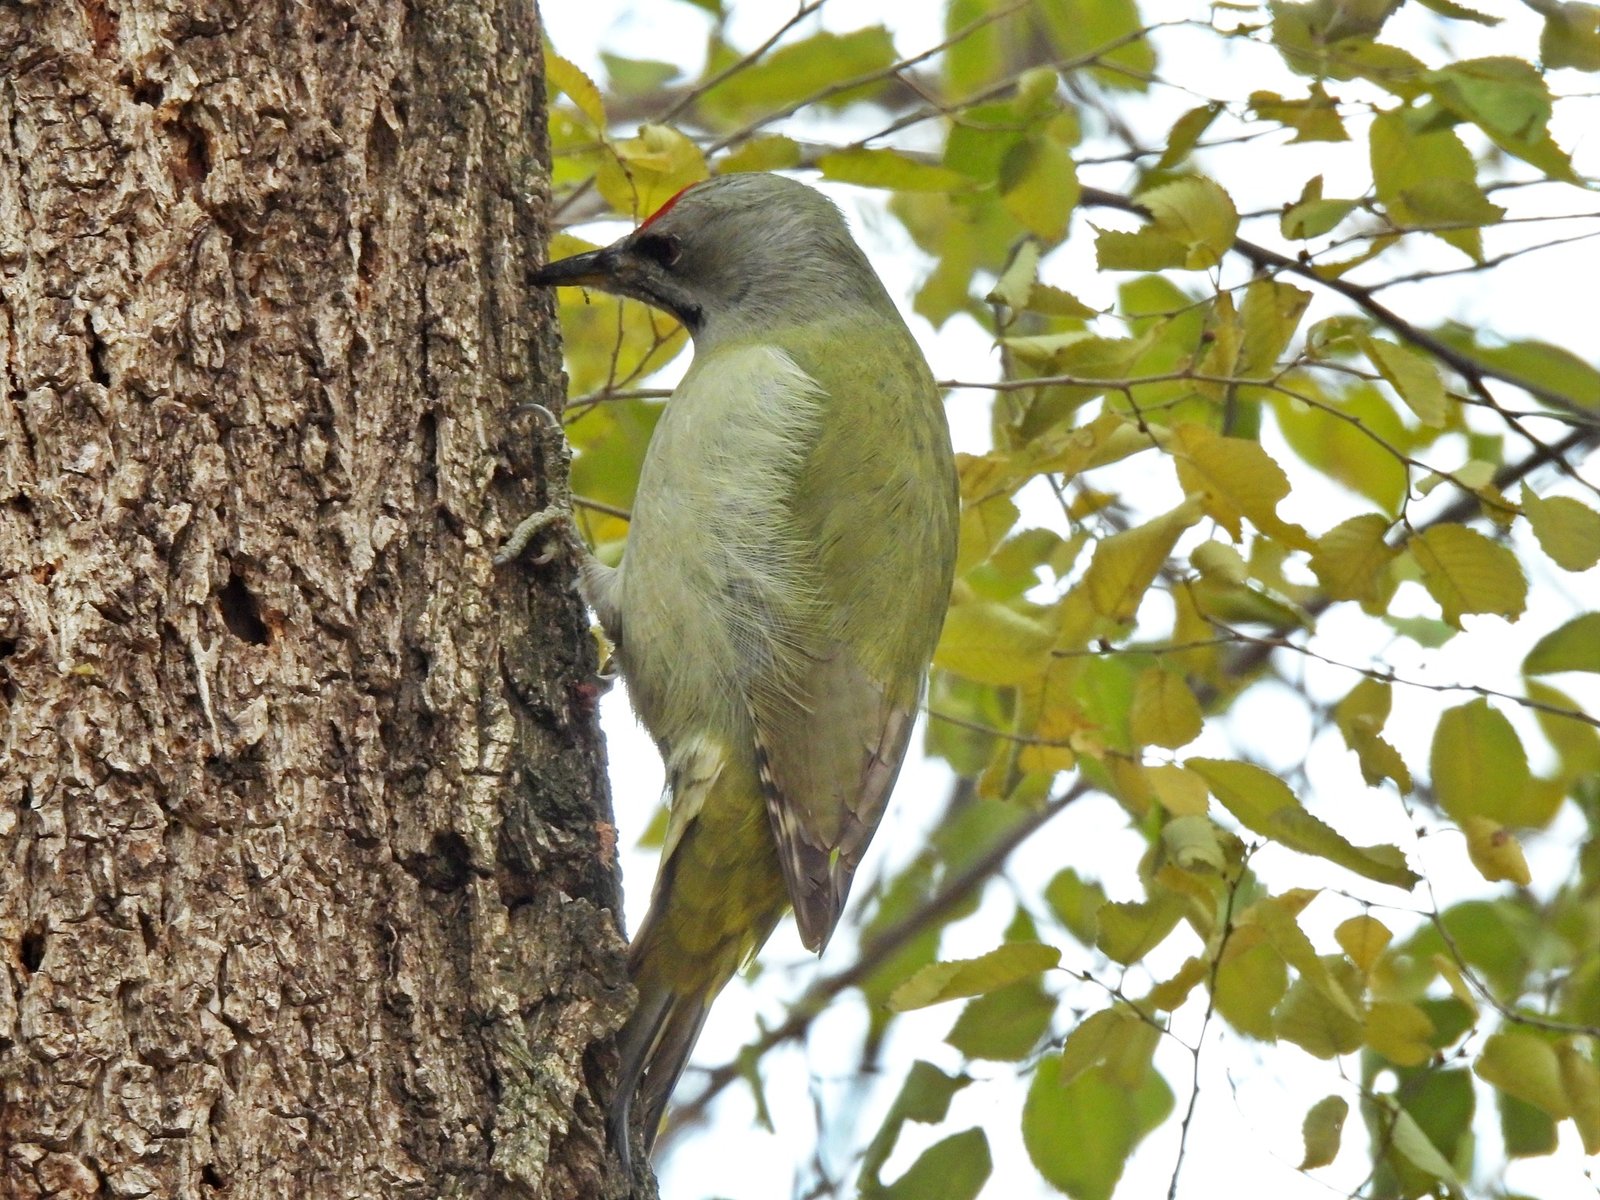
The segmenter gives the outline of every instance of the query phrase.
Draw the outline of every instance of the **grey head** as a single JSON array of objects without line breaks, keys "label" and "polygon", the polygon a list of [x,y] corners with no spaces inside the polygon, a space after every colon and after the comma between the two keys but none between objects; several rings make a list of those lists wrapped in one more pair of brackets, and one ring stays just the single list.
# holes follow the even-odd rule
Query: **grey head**
[{"label": "grey head", "polygon": [[699,342],[797,323],[863,306],[893,313],[893,306],[866,257],[853,240],[838,208],[824,195],[803,183],[767,173],[743,173],[714,178],[685,188],[634,231],[606,248],[554,262],[533,274],[535,284],[589,286],[644,301],[676,316]]}]

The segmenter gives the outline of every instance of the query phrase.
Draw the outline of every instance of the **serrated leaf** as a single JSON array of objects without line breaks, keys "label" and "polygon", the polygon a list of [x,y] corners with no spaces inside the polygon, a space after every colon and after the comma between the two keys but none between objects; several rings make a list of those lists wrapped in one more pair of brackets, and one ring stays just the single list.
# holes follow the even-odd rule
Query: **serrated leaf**
[{"label": "serrated leaf", "polygon": [[1378,602],[1390,589],[1386,585],[1386,570],[1400,552],[1385,541],[1392,522],[1380,514],[1370,513],[1349,518],[1318,538],[1310,559],[1310,567],[1330,599]]},{"label": "serrated leaf", "polygon": [[1570,572],[1585,571],[1600,562],[1600,513],[1573,498],[1561,496],[1541,499],[1524,484],[1521,496],[1522,511],[1542,549],[1561,568]]},{"label": "serrated leaf", "polygon": [[1139,744],[1175,748],[1185,745],[1199,735],[1203,725],[1203,715],[1193,692],[1180,676],[1156,666],[1141,673],[1136,682],[1129,717],[1132,736]]},{"label": "serrated leaf", "polygon": [[1436,365],[1431,358],[1406,346],[1377,337],[1368,337],[1362,340],[1362,348],[1382,376],[1396,391],[1404,402],[1425,425],[1436,428],[1444,425],[1448,412],[1448,396]]},{"label": "serrated leaf", "polygon": [[1201,496],[1207,513],[1239,541],[1242,537],[1240,517],[1248,517],[1256,527],[1295,548],[1309,549],[1313,543],[1303,528],[1284,521],[1277,514],[1277,503],[1289,494],[1289,481],[1283,470],[1257,442],[1248,439],[1221,436],[1198,424],[1183,424],[1173,430],[1173,453],[1179,480],[1187,492]]},{"label": "serrated leaf", "polygon": [[1198,501],[1186,501],[1182,505],[1137,527],[1100,540],[1080,585],[1096,613],[1120,622],[1132,620],[1146,592],[1167,560],[1179,536],[1199,519],[1202,509]]},{"label": "serrated leaf", "polygon": [[1481,697],[1446,711],[1440,718],[1432,743],[1430,767],[1434,792],[1442,809],[1459,824],[1469,817],[1484,817],[1506,824],[1517,824],[1531,776],[1525,750],[1511,722]]},{"label": "serrated leaf", "polygon": [[549,83],[568,96],[583,115],[599,132],[604,133],[607,125],[603,99],[599,88],[583,71],[570,61],[547,49],[544,56],[546,76]]},{"label": "serrated leaf", "polygon": [[1554,69],[1569,67],[1584,71],[1600,71],[1600,6],[1584,3],[1546,0],[1537,7],[1546,20],[1540,41],[1540,59],[1547,68]]},{"label": "serrated leaf", "polygon": [[1153,216],[1154,226],[1160,233],[1185,247],[1185,256],[1181,265],[1189,269],[1205,269],[1217,264],[1232,245],[1238,229],[1238,213],[1230,197],[1220,185],[1203,176],[1190,176],[1142,193],[1136,198]]},{"label": "serrated leaf", "polygon": [[1481,816],[1465,816],[1460,823],[1466,836],[1469,858],[1488,882],[1509,881],[1524,887],[1532,881],[1526,859],[1516,836],[1497,822]]},{"label": "serrated leaf", "polygon": [[1339,1151],[1343,1127],[1349,1111],[1349,1104],[1342,1096],[1330,1095],[1320,1100],[1309,1109],[1302,1123],[1302,1132],[1305,1149],[1299,1169],[1307,1170],[1329,1165],[1335,1160]]},{"label": "serrated leaf", "polygon": [[884,1121],[864,1153],[861,1169],[864,1190],[878,1186],[878,1175],[893,1149],[900,1132],[906,1121],[935,1124],[944,1120],[953,1096],[972,1081],[965,1075],[950,1076],[927,1062],[919,1060],[913,1063]]},{"label": "serrated leaf", "polygon": [[[769,52],[742,69],[729,74],[707,90],[698,102],[701,111],[725,122],[764,116],[786,107],[799,104],[829,88],[866,76],[882,73],[873,83],[831,95],[826,104],[837,107],[883,88],[888,69],[898,58],[890,32],[880,25],[840,33],[822,31]],[[731,47],[719,46],[705,65],[708,79],[736,61],[737,53]]]},{"label": "serrated leaf", "polygon": [[1260,378],[1270,375],[1292,340],[1302,317],[1312,298],[1310,292],[1276,280],[1254,279],[1247,285],[1245,297],[1239,313],[1243,332],[1236,370],[1245,377]]},{"label": "serrated leaf", "polygon": [[1522,614],[1526,606],[1527,582],[1521,566],[1512,550],[1465,526],[1457,524],[1442,524],[1423,531],[1410,541],[1409,549],[1422,571],[1422,583],[1440,605],[1445,621],[1460,629],[1462,616],[1468,614],[1497,614],[1513,620]]},{"label": "serrated leaf", "polygon": [[893,1011],[903,1012],[950,1000],[984,994],[1053,968],[1059,963],[1060,953],[1055,948],[1036,943],[1008,943],[974,959],[932,963],[922,968],[893,991],[888,1002]]},{"label": "serrated leaf", "polygon": [[1362,1045],[1363,1023],[1346,1005],[1339,1004],[1325,987],[1320,987],[1303,976],[1292,984],[1274,1014],[1273,1027],[1278,1037],[1291,1042],[1318,1058],[1329,1060],[1354,1051]]},{"label": "serrated leaf", "polygon": [[707,178],[708,170],[701,150],[680,131],[662,125],[643,125],[637,137],[611,142],[612,153],[601,159],[596,175],[596,187],[613,211],[641,219],[654,213],[669,199],[686,186]]},{"label": "serrated leaf", "polygon": [[1390,846],[1361,847],[1354,844],[1302,808],[1289,787],[1276,776],[1252,764],[1228,760],[1193,758],[1183,764],[1205,778],[1217,800],[1248,828],[1295,850],[1327,859],[1372,880],[1404,888],[1413,887],[1420,878],[1410,870],[1398,848]]},{"label": "serrated leaf", "polygon": [[953,605],[948,613],[933,664],[976,682],[1009,687],[1042,674],[1054,639],[1052,633],[1042,622],[1034,620],[999,602],[976,600]]},{"label": "serrated leaf", "polygon": [[1051,247],[1064,238],[1081,190],[1072,158],[1066,148],[1049,135],[1020,140],[1007,151],[999,168],[999,193],[1003,208],[1032,234]]},{"label": "serrated leaf", "polygon": [[1251,947],[1234,950],[1232,941],[1218,968],[1213,994],[1217,1010],[1236,1030],[1259,1040],[1265,1041],[1273,1039],[1272,1013],[1285,994],[1289,983],[1288,970],[1283,960],[1266,941],[1260,941]]},{"label": "serrated leaf", "polygon": [[1040,985],[1038,978],[1028,978],[973,999],[965,1006],[946,1038],[947,1042],[968,1058],[996,1061],[1020,1061],[1031,1055],[1049,1029],[1057,1003]]}]

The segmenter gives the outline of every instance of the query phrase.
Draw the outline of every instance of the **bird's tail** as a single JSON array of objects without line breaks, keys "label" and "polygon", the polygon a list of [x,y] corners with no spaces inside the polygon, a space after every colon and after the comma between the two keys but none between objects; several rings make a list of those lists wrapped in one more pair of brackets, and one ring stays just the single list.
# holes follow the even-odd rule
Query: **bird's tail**
[{"label": "bird's tail", "polygon": [[716,990],[685,993],[672,990],[664,981],[639,979],[639,1004],[619,1035],[618,1043],[622,1061],[618,1086],[610,1115],[610,1135],[613,1144],[626,1159],[629,1150],[633,1105],[639,1104],[645,1155],[650,1154],[671,1094],[697,1040]]}]

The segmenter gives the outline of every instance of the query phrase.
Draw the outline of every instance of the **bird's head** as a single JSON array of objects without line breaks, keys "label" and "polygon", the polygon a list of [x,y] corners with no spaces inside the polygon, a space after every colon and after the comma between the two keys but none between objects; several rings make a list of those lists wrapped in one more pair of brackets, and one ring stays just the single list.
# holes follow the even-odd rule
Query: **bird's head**
[{"label": "bird's head", "polygon": [[837,206],[813,188],[778,175],[747,173],[719,177],[689,186],[667,202],[633,232],[609,246],[548,264],[530,276],[534,284],[586,286],[640,300],[676,316],[696,339],[806,319],[817,313],[835,313],[854,304],[889,304],[875,273],[851,237]]}]

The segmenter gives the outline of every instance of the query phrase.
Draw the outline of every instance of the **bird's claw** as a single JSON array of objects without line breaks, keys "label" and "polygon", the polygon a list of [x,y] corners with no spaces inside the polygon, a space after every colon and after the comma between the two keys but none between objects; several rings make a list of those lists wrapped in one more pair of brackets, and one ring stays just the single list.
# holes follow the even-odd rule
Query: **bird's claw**
[{"label": "bird's claw", "polygon": [[554,560],[569,543],[571,536],[571,515],[566,509],[549,506],[532,514],[520,522],[494,557],[493,562],[496,567],[508,565],[521,557],[535,538],[544,531],[555,528],[559,538],[558,545],[544,550],[532,559],[535,565],[545,565]]}]

